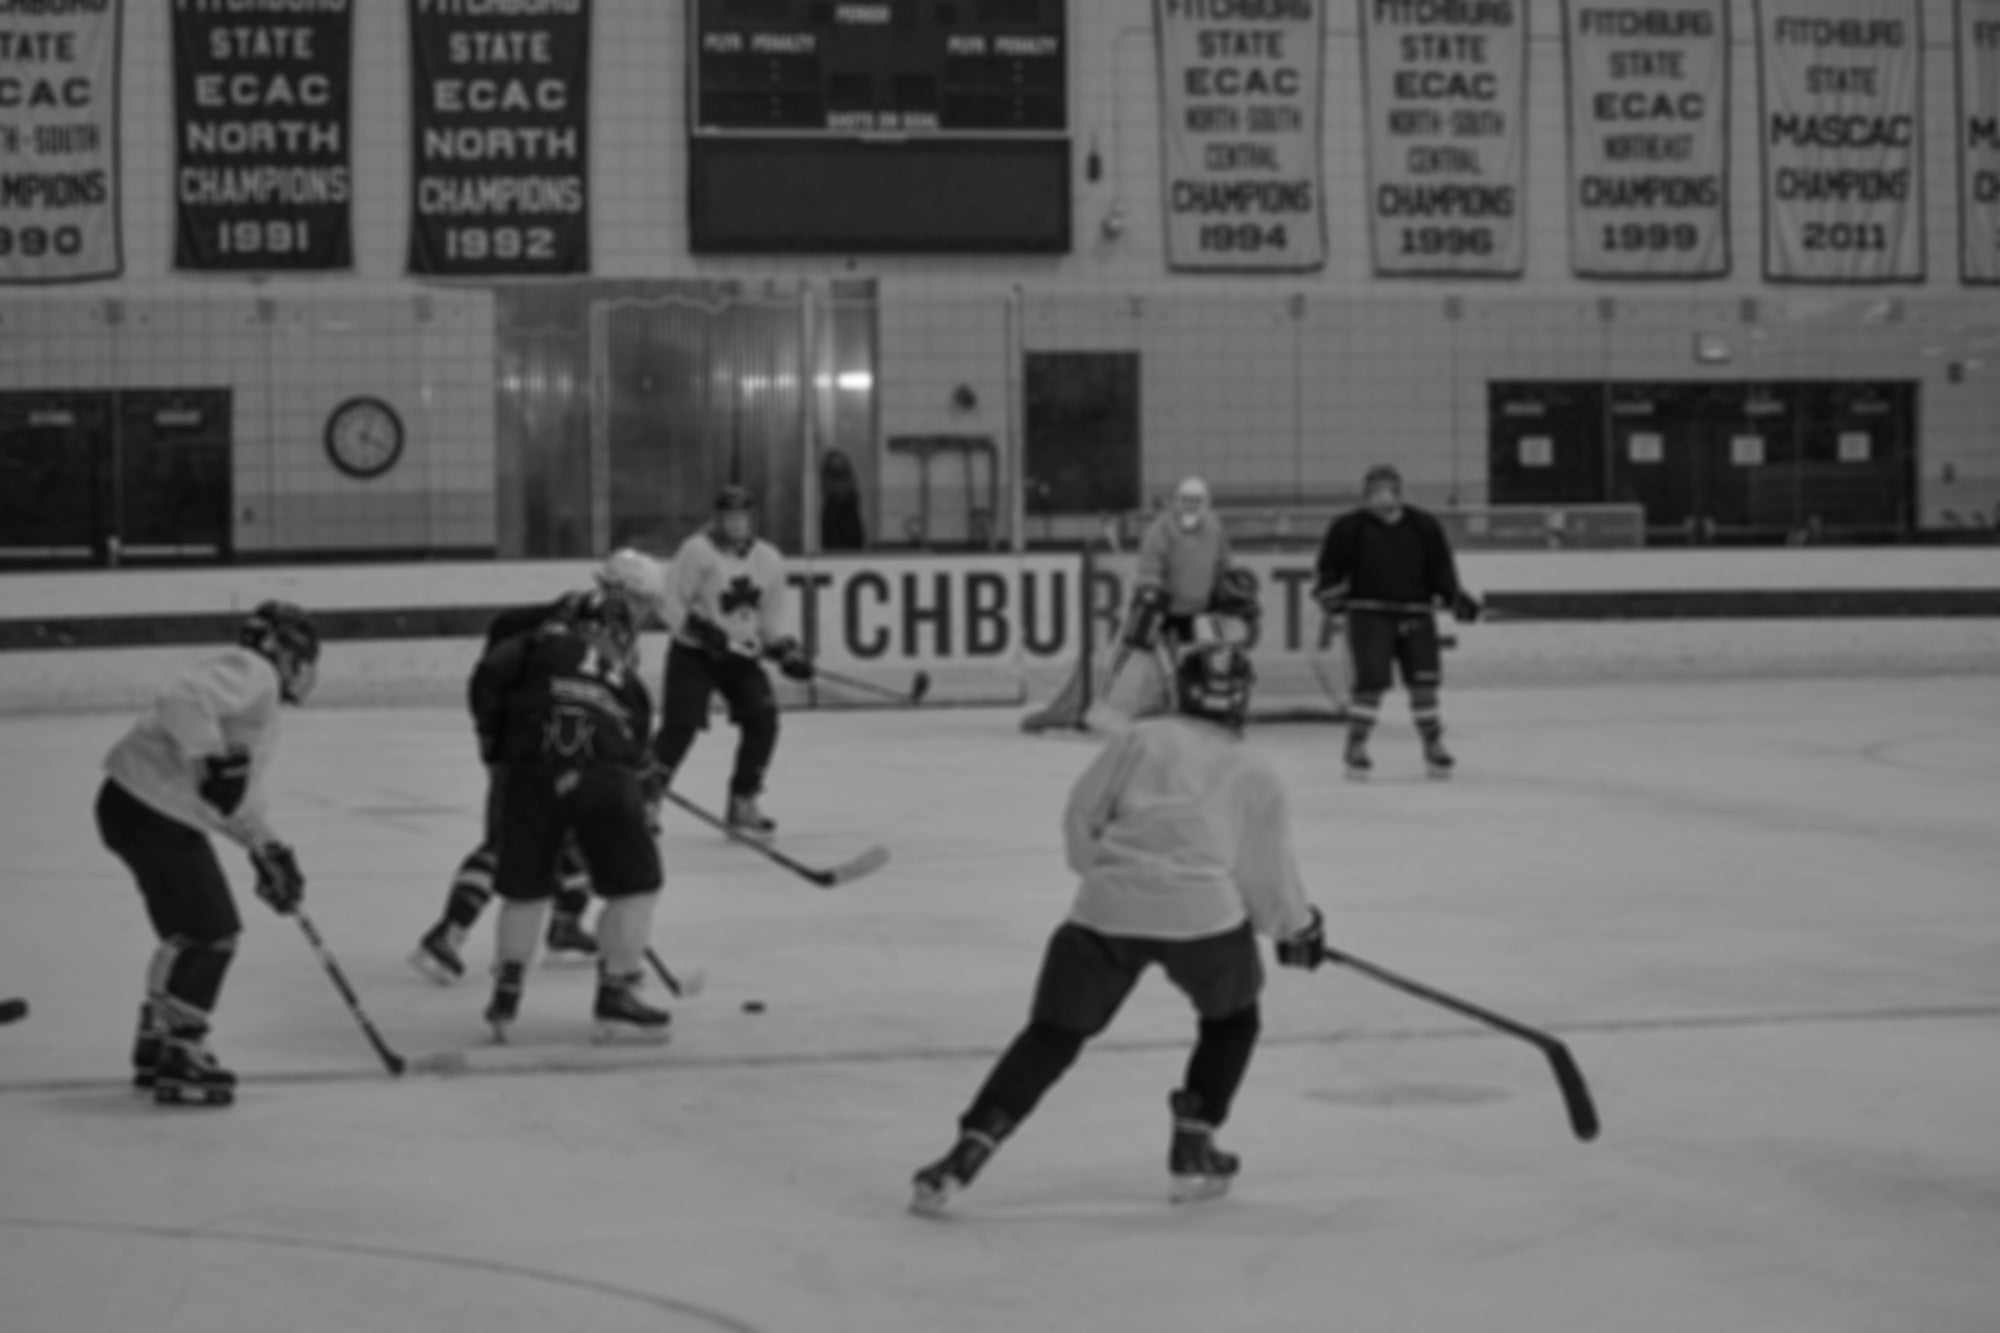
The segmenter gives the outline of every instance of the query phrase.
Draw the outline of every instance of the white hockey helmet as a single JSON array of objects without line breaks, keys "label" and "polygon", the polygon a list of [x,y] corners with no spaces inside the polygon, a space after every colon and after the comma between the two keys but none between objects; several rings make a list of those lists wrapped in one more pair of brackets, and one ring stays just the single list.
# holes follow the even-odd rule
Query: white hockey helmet
[{"label": "white hockey helmet", "polygon": [[1173,506],[1178,520],[1182,527],[1192,529],[1198,526],[1202,518],[1208,513],[1211,501],[1210,492],[1206,482],[1198,476],[1188,476],[1179,482],[1174,493]]},{"label": "white hockey helmet", "polygon": [[666,571],[661,561],[633,547],[622,547],[607,555],[595,572],[595,581],[600,590],[623,597],[632,607],[636,623],[642,626],[652,619],[663,618],[667,602]]}]

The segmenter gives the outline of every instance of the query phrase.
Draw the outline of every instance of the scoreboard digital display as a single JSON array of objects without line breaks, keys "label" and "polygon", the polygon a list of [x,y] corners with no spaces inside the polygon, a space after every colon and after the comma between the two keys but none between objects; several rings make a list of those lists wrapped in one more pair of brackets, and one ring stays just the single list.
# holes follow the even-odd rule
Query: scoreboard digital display
[{"label": "scoreboard digital display", "polygon": [[1064,252],[1071,248],[1071,145],[1069,137],[1067,0],[693,0],[689,8],[689,206],[691,248],[697,252],[929,253]]},{"label": "scoreboard digital display", "polygon": [[1065,133],[1068,119],[1067,0],[698,0],[693,8],[693,125],[696,133],[972,134]]}]

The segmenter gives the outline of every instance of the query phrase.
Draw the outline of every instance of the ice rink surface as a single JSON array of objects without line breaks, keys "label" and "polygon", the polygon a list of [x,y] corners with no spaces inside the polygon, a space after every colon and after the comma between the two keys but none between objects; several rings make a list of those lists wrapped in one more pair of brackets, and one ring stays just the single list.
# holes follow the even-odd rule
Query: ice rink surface
[{"label": "ice rink surface", "polygon": [[[481,783],[464,721],[454,710],[306,710],[288,718],[273,803],[309,874],[308,906],[389,1039],[412,1057],[469,1050],[466,1074],[385,1077],[296,929],[251,899],[240,855],[227,854],[248,924],[214,1039],[246,1084],[227,1112],[158,1109],[124,1087],[126,1050],[151,943],[135,891],[89,825],[97,762],[125,716],[0,720],[0,845],[6,855],[0,994],[28,997],[32,1016],[0,1031],[0,1328],[9,1333],[617,1330],[920,1333],[966,1330],[1749,1333],[1990,1333],[2000,1326],[2000,696],[1987,678],[1448,691],[1445,706],[1463,771],[1448,785],[1423,781],[1399,695],[1376,742],[1377,780],[1344,783],[1334,728],[1288,725],[1253,732],[1291,783],[1300,857],[1337,945],[1562,1035],[1595,1087],[1605,1133],[1591,1146],[1570,1138],[1555,1085],[1538,1053],[1343,970],[1273,974],[1262,1046],[1223,1142],[1246,1158],[1232,1197],[1188,1208],[1165,1203],[1166,1104],[1193,1028],[1179,998],[1156,976],[941,1223],[906,1214],[909,1172],[947,1147],[956,1115],[1022,1019],[1041,944],[1071,895],[1056,836],[1059,806],[1094,742],[1018,736],[1009,710],[790,714],[767,804],[795,856],[832,862],[881,840],[895,857],[879,875],[832,892],[816,890],[670,810],[656,945],[674,967],[708,971],[663,1050],[588,1045],[589,972],[537,969],[515,1047],[481,1045],[491,915],[475,939],[475,977],[452,990],[422,982],[403,961],[476,833]],[[681,790],[718,803],[731,732],[701,742]]]}]

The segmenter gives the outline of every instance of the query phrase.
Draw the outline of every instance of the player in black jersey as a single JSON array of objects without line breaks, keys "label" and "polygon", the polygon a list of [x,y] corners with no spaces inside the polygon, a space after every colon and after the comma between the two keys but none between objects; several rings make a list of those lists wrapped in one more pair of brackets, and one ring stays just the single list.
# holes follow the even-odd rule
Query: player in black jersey
[{"label": "player in black jersey", "polygon": [[1443,745],[1440,709],[1441,655],[1433,609],[1447,606],[1460,622],[1478,620],[1482,606],[1460,583],[1449,541],[1436,516],[1404,501],[1401,475],[1393,466],[1376,465],[1364,476],[1364,506],[1337,517],[1326,531],[1317,560],[1314,596],[1329,614],[1344,615],[1354,671],[1345,759],[1349,777],[1362,778],[1373,768],[1366,746],[1394,671],[1400,671],[1431,776],[1447,777],[1456,761]]}]

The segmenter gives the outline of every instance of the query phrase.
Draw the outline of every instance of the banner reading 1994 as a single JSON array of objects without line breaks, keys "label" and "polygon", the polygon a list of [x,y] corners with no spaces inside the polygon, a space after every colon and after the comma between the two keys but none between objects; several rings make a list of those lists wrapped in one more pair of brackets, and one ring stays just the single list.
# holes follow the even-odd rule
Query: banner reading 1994
[{"label": "banner reading 1994", "polygon": [[1375,271],[1383,275],[1518,276],[1525,268],[1526,0],[1362,0],[1371,225]]},{"label": "banner reading 1994", "polygon": [[1578,276],[1611,278],[1720,277],[1729,271],[1727,211],[1727,109],[1729,66],[1728,0],[1568,0],[1566,42],[1569,70],[1572,267]]},{"label": "banner reading 1994", "polygon": [[1757,0],[1763,95],[1760,126],[1764,157],[1766,277],[1771,280],[1855,283],[1921,280],[1924,275],[1920,111],[1922,36],[1917,0]]},{"label": "banner reading 1994", "polygon": [[1957,44],[1959,105],[1958,124],[1961,183],[1961,275],[1966,284],[2000,284],[2000,0],[1959,0]]},{"label": "banner reading 1994", "polygon": [[121,0],[77,0],[69,4],[0,5],[0,195],[0,283],[49,283],[116,277],[122,268],[118,210],[118,61]]},{"label": "banner reading 1994", "polygon": [[1156,17],[1160,61],[1169,267],[1182,270],[1291,271],[1319,269],[1325,262],[1321,129],[1325,0],[1157,0]]}]

